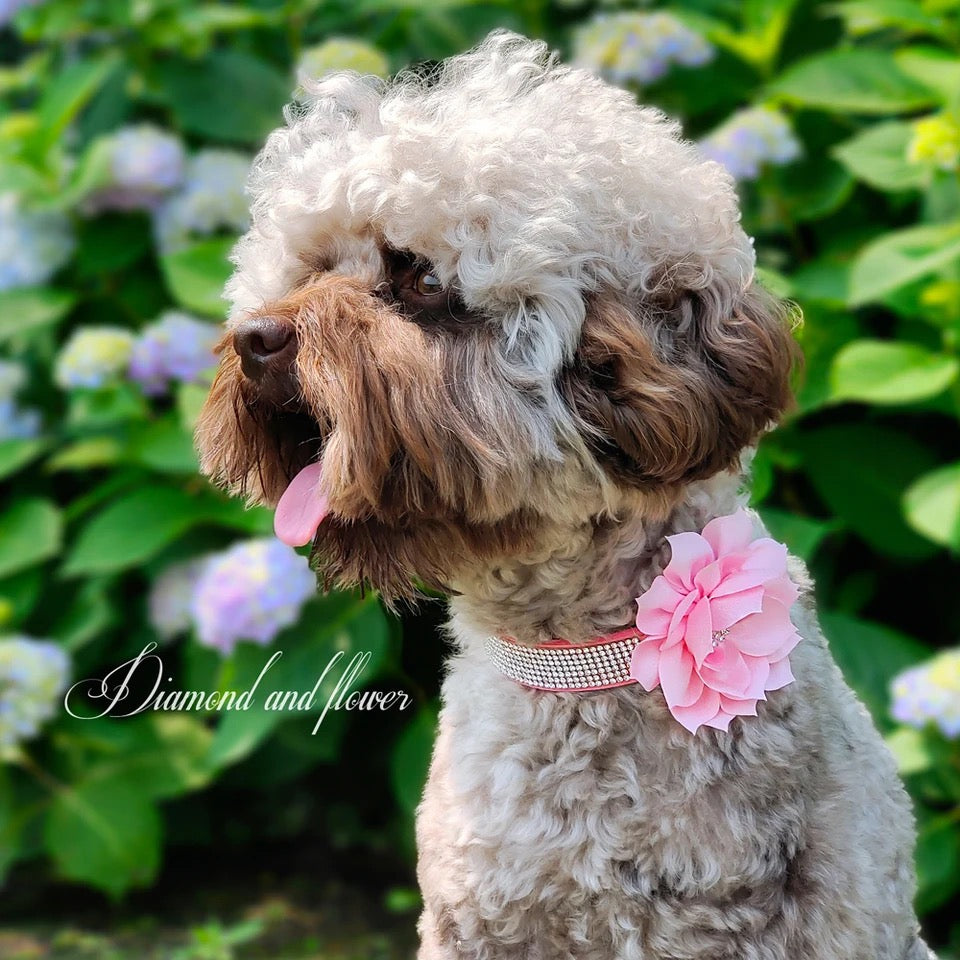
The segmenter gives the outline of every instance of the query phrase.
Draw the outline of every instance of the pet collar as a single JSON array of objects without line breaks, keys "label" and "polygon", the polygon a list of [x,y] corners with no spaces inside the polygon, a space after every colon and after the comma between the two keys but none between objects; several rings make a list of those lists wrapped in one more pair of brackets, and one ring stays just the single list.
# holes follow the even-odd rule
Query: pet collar
[{"label": "pet collar", "polygon": [[502,674],[525,686],[549,692],[591,692],[638,683],[648,692],[660,687],[671,714],[692,733],[705,724],[725,731],[734,716],[755,716],[758,701],[794,680],[788,656],[800,639],[790,617],[790,609],[800,593],[787,574],[787,548],[768,537],[755,537],[753,523],[744,509],[710,521],[701,533],[687,532],[666,537],[672,558],[647,591],[637,598],[636,627],[577,643],[559,640],[527,646],[507,637],[489,637],[485,649]]}]

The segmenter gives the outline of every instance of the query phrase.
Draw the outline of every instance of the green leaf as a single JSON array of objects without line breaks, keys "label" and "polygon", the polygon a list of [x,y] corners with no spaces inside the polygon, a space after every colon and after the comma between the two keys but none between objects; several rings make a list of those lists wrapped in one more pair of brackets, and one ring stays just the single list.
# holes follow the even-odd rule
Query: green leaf
[{"label": "green leaf", "polygon": [[46,441],[39,439],[13,439],[0,441],[0,480],[13,474],[40,455],[46,447]]},{"label": "green leaf", "polygon": [[861,250],[854,263],[850,279],[850,306],[856,306],[875,301],[915,280],[935,272],[960,259],[960,222],[946,224],[922,225],[884,234]]},{"label": "green leaf", "polygon": [[70,471],[84,471],[94,468],[114,464],[121,458],[122,447],[114,437],[102,436],[81,440],[63,447],[46,461],[45,467],[49,472]]},{"label": "green leaf", "polygon": [[960,461],[923,475],[908,488],[904,496],[904,510],[910,526],[934,542],[960,552]]},{"label": "green leaf", "polygon": [[121,496],[90,520],[79,532],[68,554],[62,573],[68,576],[111,573],[137,566],[152,557],[194,525],[208,518],[212,512],[210,503],[181,490],[167,487],[146,487]]},{"label": "green leaf", "polygon": [[928,178],[928,173],[922,166],[910,163],[907,159],[908,146],[914,136],[910,124],[894,121],[888,121],[871,126],[835,147],[832,152],[856,178],[879,190],[892,191],[915,189],[922,187]]},{"label": "green leaf", "polygon": [[790,551],[809,563],[825,537],[834,529],[835,525],[773,508],[761,507],[760,514],[772,537],[786,544]]},{"label": "green leaf", "polygon": [[854,35],[868,34],[889,28],[897,28],[903,31],[940,35],[944,25],[942,20],[926,13],[920,5],[910,0],[846,0],[827,8],[831,14],[838,15],[844,19],[848,32]]},{"label": "green leaf", "polygon": [[240,143],[259,143],[281,120],[281,109],[291,96],[292,83],[290,78],[262,60],[242,52],[230,50],[216,50],[200,61],[173,60],[162,62],[157,69],[156,78],[161,98],[168,104],[182,130],[216,140]]},{"label": "green leaf", "polygon": [[429,769],[437,728],[437,711],[435,706],[431,705],[420,710],[402,732],[394,748],[391,760],[391,777],[394,793],[402,810],[411,816],[421,800]]},{"label": "green leaf", "polygon": [[838,401],[851,400],[882,404],[911,403],[938,395],[956,378],[960,365],[956,359],[944,354],[935,353],[913,343],[861,339],[849,343],[838,352],[833,361],[831,371],[831,398]]},{"label": "green leaf", "polygon": [[960,832],[954,818],[949,815],[936,817],[920,813],[916,852],[918,880],[918,890],[916,900],[916,908],[921,915],[949,901],[960,886]]},{"label": "green leaf", "polygon": [[923,772],[933,766],[934,758],[923,732],[909,727],[899,727],[884,738],[886,743],[897,762],[898,770],[901,776],[907,776]]},{"label": "green leaf", "polygon": [[960,57],[939,47],[927,46],[900,47],[894,56],[901,71],[921,83],[937,92],[942,103],[946,105],[960,105]]},{"label": "green leaf", "polygon": [[98,579],[91,579],[83,584],[58,615],[48,631],[49,635],[72,653],[94,639],[113,624],[116,618],[114,608],[107,595],[105,582]]},{"label": "green leaf", "polygon": [[131,442],[130,455],[134,461],[163,473],[197,474],[198,470],[198,462],[194,448],[192,435],[183,429],[178,417],[172,415],[146,425]]},{"label": "green leaf", "polygon": [[870,424],[838,425],[801,432],[793,441],[802,455],[804,469],[816,491],[841,521],[877,551],[898,557],[919,558],[931,555],[936,548],[908,527],[902,515],[901,501],[904,491],[916,477],[935,466],[936,458],[930,450],[909,435],[895,430]]},{"label": "green leaf", "polygon": [[0,292],[0,343],[23,341],[36,332],[44,331],[58,323],[74,305],[76,298],[74,294],[47,287],[29,287]]},{"label": "green leaf", "polygon": [[140,789],[135,778],[118,777],[83,782],[59,791],[53,799],[45,829],[45,843],[59,874],[66,879],[91,884],[116,898],[131,887],[149,885],[155,877],[160,860],[161,826],[157,811],[148,794]]},{"label": "green leaf", "polygon": [[889,716],[890,697],[889,687],[892,680],[898,673],[929,656],[930,650],[913,638],[885,626],[837,612],[823,611],[820,618],[823,631],[829,642],[830,648],[847,681],[868,707],[876,723],[887,730],[892,726]]},{"label": "green leaf", "polygon": [[817,54],[794,65],[770,86],[769,93],[793,104],[841,113],[886,114],[912,111],[935,103],[936,97],[931,90],[900,70],[891,52],[862,48],[842,48]]},{"label": "green leaf", "polygon": [[43,562],[59,553],[62,540],[62,516],[58,508],[50,501],[38,498],[28,498],[13,503],[0,517],[0,577],[5,577]]},{"label": "green leaf", "polygon": [[226,305],[223,299],[223,288],[232,271],[228,256],[235,242],[233,238],[220,238],[201,242],[179,251],[161,256],[161,267],[170,293],[181,306],[201,314],[221,318],[226,314]]},{"label": "green leaf", "polygon": [[98,58],[78,59],[55,74],[45,88],[37,110],[39,125],[30,147],[35,156],[40,156],[62,136],[67,127],[103,84],[120,61],[116,52],[111,51]]}]

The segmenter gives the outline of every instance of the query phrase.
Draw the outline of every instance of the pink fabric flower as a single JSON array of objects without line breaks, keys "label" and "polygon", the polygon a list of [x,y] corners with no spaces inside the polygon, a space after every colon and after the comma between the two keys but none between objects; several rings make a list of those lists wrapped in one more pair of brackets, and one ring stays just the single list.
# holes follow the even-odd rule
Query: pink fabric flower
[{"label": "pink fabric flower", "polygon": [[629,674],[649,692],[660,685],[672,716],[693,733],[703,724],[726,731],[733,716],[756,716],[757,702],[766,699],[764,692],[781,688],[794,680],[787,657],[800,640],[788,613],[799,592],[786,573],[787,547],[769,538],[753,539],[752,522],[743,509],[731,515],[711,520],[701,534],[688,532],[670,536],[671,560],[646,593],[638,598],[637,628],[646,636],[634,650]]}]

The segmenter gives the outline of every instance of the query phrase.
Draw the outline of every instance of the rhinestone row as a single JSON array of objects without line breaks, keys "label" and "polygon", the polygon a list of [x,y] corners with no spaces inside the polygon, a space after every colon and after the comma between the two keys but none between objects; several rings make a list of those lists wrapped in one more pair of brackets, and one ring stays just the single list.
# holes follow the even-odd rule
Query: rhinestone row
[{"label": "rhinestone row", "polygon": [[529,647],[498,637],[489,637],[485,643],[486,651],[500,671],[512,680],[531,687],[552,690],[578,690],[619,685],[631,682],[629,671],[632,653],[640,637],[629,637],[614,641],[584,646],[545,646]]}]

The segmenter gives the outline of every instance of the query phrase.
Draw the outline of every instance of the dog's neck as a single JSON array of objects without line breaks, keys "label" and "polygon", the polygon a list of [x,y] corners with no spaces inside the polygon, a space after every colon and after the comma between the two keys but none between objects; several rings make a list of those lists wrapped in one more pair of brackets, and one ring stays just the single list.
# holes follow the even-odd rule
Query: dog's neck
[{"label": "dog's neck", "polygon": [[450,602],[455,630],[459,636],[509,636],[527,644],[559,638],[578,643],[631,625],[636,612],[635,598],[647,589],[669,560],[669,547],[664,537],[682,531],[701,530],[711,518],[735,511],[740,478],[726,475],[689,487],[666,515],[654,520],[638,510],[616,518],[594,517],[578,521],[558,522],[545,528],[535,550],[479,566],[461,575],[454,585],[458,593]]}]

